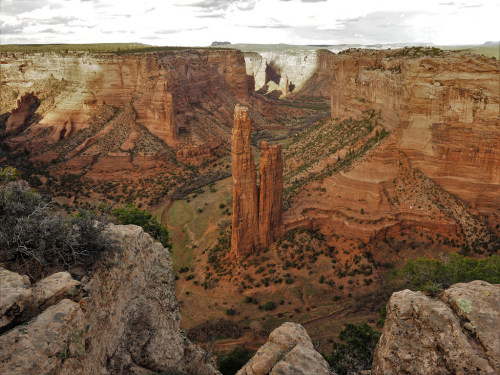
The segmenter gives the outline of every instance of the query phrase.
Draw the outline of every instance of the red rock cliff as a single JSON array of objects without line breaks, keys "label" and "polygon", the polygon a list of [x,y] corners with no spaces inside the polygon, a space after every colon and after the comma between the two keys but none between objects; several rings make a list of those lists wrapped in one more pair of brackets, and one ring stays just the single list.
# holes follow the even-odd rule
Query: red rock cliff
[{"label": "red rock cliff", "polygon": [[258,204],[258,194],[256,180],[257,179],[256,168],[251,150],[251,123],[248,108],[237,104],[234,111],[234,126],[232,132],[232,145],[231,150],[232,168],[233,190],[233,213],[232,228],[231,253],[237,256],[243,256],[255,252],[259,247]]},{"label": "red rock cliff", "polygon": [[259,203],[259,231],[260,243],[262,247],[268,247],[281,234],[282,220],[282,203],[283,181],[283,162],[281,145],[268,146],[267,142],[262,142],[262,149],[260,163],[260,180]]},{"label": "red rock cliff", "polygon": [[463,199],[488,211],[495,210],[500,206],[500,98],[499,94],[500,74],[498,61],[480,55],[413,48],[393,51],[355,51],[336,56],[332,61],[331,90],[332,118],[356,117],[365,109],[381,110],[384,126],[394,132],[396,147],[407,155],[414,166],[420,169],[446,189]]},{"label": "red rock cliff", "polygon": [[[56,54],[1,54],[3,61],[1,76],[2,82],[17,92],[26,92],[33,83],[42,88],[42,95],[58,95],[54,105],[44,109],[43,120],[35,127],[56,128],[67,122],[71,123],[73,134],[88,126],[90,112],[97,105],[104,103],[121,108],[131,105],[137,114],[137,122],[142,124],[152,133],[167,143],[176,145],[174,126],[186,128],[192,135],[191,140],[199,144],[205,142],[216,136],[228,140],[227,128],[232,122],[230,107],[221,92],[227,92],[239,102],[247,103],[249,92],[248,82],[243,54],[235,50],[186,49],[144,54],[140,53],[123,55],[105,54],[70,54],[63,56]],[[217,112],[216,121],[220,123],[219,128],[205,129],[203,123],[194,121],[198,107],[213,113]],[[48,141],[57,142],[60,138],[55,136]]]}]

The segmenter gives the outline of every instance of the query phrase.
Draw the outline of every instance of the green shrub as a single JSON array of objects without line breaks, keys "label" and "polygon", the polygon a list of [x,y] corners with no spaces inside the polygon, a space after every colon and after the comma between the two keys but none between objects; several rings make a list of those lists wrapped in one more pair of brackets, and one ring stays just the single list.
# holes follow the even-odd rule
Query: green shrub
[{"label": "green shrub", "polygon": [[447,255],[442,255],[440,259],[418,258],[414,260],[408,260],[406,264],[402,269],[398,271],[398,275],[403,278],[407,286],[411,289],[432,292],[438,292],[449,287],[455,283],[468,282],[475,280],[482,280],[487,282],[496,284],[500,283],[500,256],[494,255],[481,259],[465,257],[456,253],[452,253]]},{"label": "green shrub", "polygon": [[333,371],[340,375],[347,375],[353,372],[361,372],[359,371],[370,369],[373,357],[373,353],[380,337],[380,333],[369,326],[365,323],[359,324],[348,323],[339,334],[339,342],[334,342],[331,354],[324,356]]},{"label": "green shrub", "polygon": [[228,353],[224,353],[220,354],[217,358],[217,365],[220,372],[224,375],[232,375],[236,374],[238,370],[242,368],[252,357],[253,353],[246,350],[242,348],[235,348],[234,350]]},{"label": "green shrub", "polygon": [[229,316],[234,316],[236,312],[233,308],[229,308],[225,310],[225,314]]},{"label": "green shrub", "polygon": [[270,302],[267,302],[263,305],[259,305],[259,309],[262,310],[270,311],[275,309],[276,308],[276,304],[272,301],[268,301]]},{"label": "green shrub", "polygon": [[165,248],[171,249],[171,244],[169,241],[169,234],[167,228],[156,219],[152,214],[145,210],[142,210],[132,205],[128,205],[123,207],[114,209],[112,212],[113,216],[117,219],[119,223],[125,225],[132,224],[140,226],[156,240],[160,242]]},{"label": "green shrub", "polygon": [[107,222],[106,217],[98,217],[94,212],[81,210],[79,214],[64,218],[51,202],[32,190],[27,181],[19,180],[0,185],[0,262],[14,262],[34,279],[42,278],[46,271],[56,269],[69,269],[77,265],[88,267],[103,259],[105,255],[117,248],[117,244],[104,232]]}]

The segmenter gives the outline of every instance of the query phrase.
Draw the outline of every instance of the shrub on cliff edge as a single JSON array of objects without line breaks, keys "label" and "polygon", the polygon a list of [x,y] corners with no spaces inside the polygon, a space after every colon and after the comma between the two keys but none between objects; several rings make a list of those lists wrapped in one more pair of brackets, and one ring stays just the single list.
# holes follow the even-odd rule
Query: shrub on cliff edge
[{"label": "shrub on cliff edge", "polygon": [[92,212],[82,211],[77,215],[64,218],[50,202],[32,189],[26,181],[20,180],[0,184],[0,262],[8,263],[28,274],[34,279],[42,278],[49,270],[65,269],[69,270],[76,265],[87,267],[92,265],[116,248],[116,243],[104,233],[106,222],[99,218]]},{"label": "shrub on cliff edge", "polygon": [[167,228],[161,223],[149,212],[145,210],[142,210],[132,205],[128,205],[124,207],[116,208],[112,211],[112,215],[117,219],[119,223],[125,225],[132,224],[140,226],[156,240],[160,242],[165,248],[171,249],[171,244],[169,241],[169,234]]}]

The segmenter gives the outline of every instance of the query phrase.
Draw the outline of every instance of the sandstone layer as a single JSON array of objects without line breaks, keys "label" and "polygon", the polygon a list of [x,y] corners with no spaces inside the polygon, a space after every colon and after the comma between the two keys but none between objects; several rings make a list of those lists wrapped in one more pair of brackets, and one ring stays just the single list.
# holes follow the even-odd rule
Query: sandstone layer
[{"label": "sandstone layer", "polygon": [[173,284],[174,279],[170,252],[136,226],[118,226],[111,225],[107,232],[119,241],[123,247],[106,264],[83,282],[80,294],[80,283],[65,273],[56,274],[42,280],[33,286],[21,276],[6,270],[0,270],[2,298],[0,308],[2,325],[9,324],[9,329],[0,336],[0,373],[5,374],[23,374],[40,373],[63,374],[144,374],[154,372],[175,372],[188,374],[211,375],[219,374],[210,356],[188,340],[179,328],[180,317]]},{"label": "sandstone layer", "polygon": [[298,375],[329,375],[330,373],[328,364],[322,356],[315,350],[311,341],[305,329],[299,324],[286,322],[272,332],[269,336],[268,342],[262,346],[247,364],[237,372],[237,375],[287,375],[291,374]]},{"label": "sandstone layer", "polygon": [[392,52],[384,51],[356,51],[344,54],[333,60],[331,80],[331,98],[332,118],[355,116],[367,109],[381,110],[384,126],[395,133],[395,146],[409,157],[412,164],[447,190],[486,211],[496,210],[500,204],[500,94],[498,90],[500,82],[500,69],[498,61],[478,55],[426,50],[420,53],[418,49],[405,49]]},{"label": "sandstone layer", "polygon": [[[495,253],[498,249],[498,231],[500,199],[500,99],[498,89],[500,77],[498,61],[483,56],[414,47],[393,51],[350,50],[325,60],[331,69],[331,121],[306,131],[285,152],[285,191],[294,189],[297,181],[305,183],[296,197],[285,202],[289,209],[284,216],[285,228],[302,227],[320,229],[326,234],[339,234],[368,243],[376,239],[398,238],[403,231],[417,230],[415,242],[422,242],[421,236],[444,235],[471,249],[482,248]],[[316,195],[311,191],[320,191],[321,199]]]},{"label": "sandstone layer", "polygon": [[394,293],[388,304],[386,321],[382,335],[374,354],[372,375],[399,374],[500,374],[500,343],[498,331],[500,324],[500,285],[494,285],[481,281],[474,281],[469,283],[453,285],[438,298],[429,297],[421,293],[406,290]]}]

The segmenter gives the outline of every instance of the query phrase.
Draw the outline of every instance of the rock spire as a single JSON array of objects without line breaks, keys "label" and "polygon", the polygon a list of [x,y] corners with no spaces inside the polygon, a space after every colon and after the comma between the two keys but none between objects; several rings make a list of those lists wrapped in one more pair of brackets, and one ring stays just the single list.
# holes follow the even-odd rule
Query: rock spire
[{"label": "rock spire", "polygon": [[257,185],[257,176],[255,163],[251,150],[251,122],[247,106],[237,105],[234,111],[234,126],[232,132],[231,148],[233,189],[233,213],[231,251],[234,256],[243,256],[254,253],[262,248],[270,245],[281,233],[282,223],[281,206],[283,183],[282,173],[283,169],[283,163],[280,145],[270,146],[263,141],[260,168],[260,176],[261,180],[260,189]]}]

